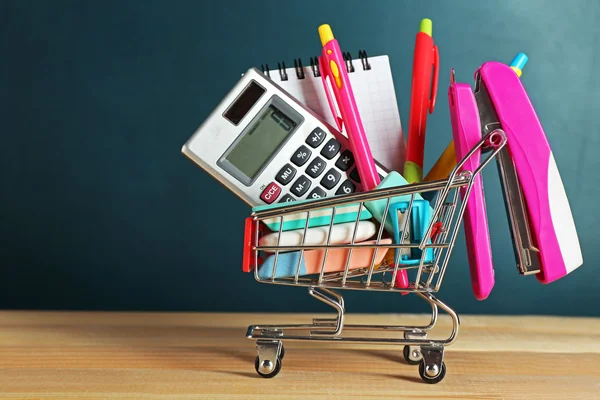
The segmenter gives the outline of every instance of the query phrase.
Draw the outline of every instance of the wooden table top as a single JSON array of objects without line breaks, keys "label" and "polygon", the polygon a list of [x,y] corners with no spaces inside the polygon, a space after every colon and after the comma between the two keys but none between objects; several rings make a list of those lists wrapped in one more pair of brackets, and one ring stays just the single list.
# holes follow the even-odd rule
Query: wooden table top
[{"label": "wooden table top", "polygon": [[[445,350],[446,378],[437,384],[425,384],[419,376],[417,366],[407,364],[402,357],[402,346],[317,342],[285,342],[286,352],[281,373],[270,379],[260,378],[253,367],[256,356],[255,342],[245,338],[247,326],[254,324],[308,323],[319,315],[296,314],[48,312],[9,312],[0,312],[0,398],[21,399],[129,399],[258,398],[262,399],[385,398],[537,399],[564,398],[600,399],[600,318],[572,318],[525,316],[461,316],[461,326],[457,341]],[[428,318],[417,315],[349,315],[346,323],[393,324],[417,324]],[[450,319],[442,315],[431,337],[447,335]]]}]

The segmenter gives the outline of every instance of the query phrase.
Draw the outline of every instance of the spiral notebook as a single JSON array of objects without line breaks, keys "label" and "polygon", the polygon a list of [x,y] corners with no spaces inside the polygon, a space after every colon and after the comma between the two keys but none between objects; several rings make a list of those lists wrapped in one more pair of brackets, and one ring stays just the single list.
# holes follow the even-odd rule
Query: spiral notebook
[{"label": "spiral notebook", "polygon": [[[358,59],[352,59],[350,53],[345,52],[346,67],[360,114],[373,156],[381,165],[390,170],[402,173],[405,157],[405,138],[402,128],[389,59],[387,55],[368,57],[365,51],[360,50]],[[294,66],[286,68],[285,63],[278,63],[277,69],[269,69],[268,65],[260,67],[265,73],[285,90],[319,115],[333,126],[337,126],[329,106],[319,69],[317,57],[311,57],[308,65],[304,65],[300,59],[294,59]]]}]

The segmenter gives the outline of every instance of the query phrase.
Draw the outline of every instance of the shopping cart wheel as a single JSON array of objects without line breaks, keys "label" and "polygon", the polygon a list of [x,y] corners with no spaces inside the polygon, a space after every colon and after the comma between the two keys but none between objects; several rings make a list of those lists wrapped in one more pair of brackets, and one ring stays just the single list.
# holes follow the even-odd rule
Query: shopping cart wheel
[{"label": "shopping cart wheel", "polygon": [[[271,378],[277,375],[281,371],[282,362],[280,357],[277,358],[274,367],[270,360],[264,360],[261,366],[260,358],[258,355],[255,360],[255,368],[257,373],[262,377],[267,378]],[[266,373],[262,370],[271,370],[271,372]]]},{"label": "shopping cart wheel", "polygon": [[416,365],[420,363],[422,359],[422,355],[419,346],[414,346],[405,345],[403,349],[403,355],[408,364],[412,365]]},{"label": "shopping cart wheel", "polygon": [[258,354],[255,361],[255,368],[258,374],[263,377],[268,378],[276,376],[280,371],[282,363],[282,359],[285,353],[283,348],[283,344],[280,340],[262,339],[257,341],[256,345]]},{"label": "shopping cart wheel", "polygon": [[281,344],[280,352],[279,357],[280,360],[283,360],[285,353],[285,349],[283,344]]},{"label": "shopping cart wheel", "polygon": [[439,382],[445,377],[446,371],[446,367],[444,362],[441,363],[441,367],[436,364],[431,365],[427,370],[425,360],[422,360],[419,366],[419,373],[423,381],[427,383],[434,384]]}]

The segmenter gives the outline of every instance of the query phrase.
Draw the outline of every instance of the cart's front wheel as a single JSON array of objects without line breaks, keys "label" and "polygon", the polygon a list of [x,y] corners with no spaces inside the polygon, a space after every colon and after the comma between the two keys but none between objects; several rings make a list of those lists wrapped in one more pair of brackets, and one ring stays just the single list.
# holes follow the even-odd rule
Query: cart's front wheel
[{"label": "cart's front wheel", "polygon": [[255,368],[257,373],[262,377],[267,378],[271,378],[275,376],[280,372],[282,364],[281,357],[277,357],[276,361],[274,366],[271,360],[264,360],[261,366],[260,358],[258,355],[255,360]]},{"label": "cart's front wheel", "polygon": [[439,382],[445,377],[446,371],[446,367],[444,362],[442,360],[441,366],[436,364],[432,365],[428,368],[426,366],[425,360],[422,360],[419,366],[419,373],[423,381],[427,383],[434,384]]}]

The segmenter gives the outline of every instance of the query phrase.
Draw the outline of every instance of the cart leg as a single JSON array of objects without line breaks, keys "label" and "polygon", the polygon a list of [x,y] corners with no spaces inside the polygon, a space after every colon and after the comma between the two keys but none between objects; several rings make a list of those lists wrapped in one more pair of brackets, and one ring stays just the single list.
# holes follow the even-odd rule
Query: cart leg
[{"label": "cart leg", "polygon": [[[412,365],[416,365],[420,363],[423,358],[421,350],[421,346],[417,345],[405,345],[403,352],[404,357],[407,362]],[[417,330],[407,331],[404,334],[404,338],[407,339],[424,340],[427,338],[427,334],[425,331]]]},{"label": "cart leg", "polygon": [[279,340],[261,340],[256,341],[256,347],[258,355],[255,361],[255,368],[258,374],[263,377],[268,378],[276,376],[280,371],[282,364],[283,343]]},{"label": "cart leg", "polygon": [[422,379],[427,383],[438,383],[443,379],[446,373],[446,367],[444,361],[443,362],[444,349],[443,345],[428,345],[424,346],[421,346],[422,357],[423,357],[419,366],[419,373]]},{"label": "cart leg", "polygon": [[343,315],[345,308],[343,296],[331,290],[324,288],[318,289],[322,291],[326,294],[324,295],[320,293],[315,293],[316,288],[309,288],[309,294],[314,297],[328,304],[334,308],[338,311],[338,318],[313,318],[313,325],[329,325],[336,326],[340,324],[340,319],[343,318]]},{"label": "cart leg", "polygon": [[430,293],[423,293],[417,292],[416,294],[423,298],[431,304],[442,309],[444,311],[451,317],[452,321],[452,332],[448,339],[444,341],[444,345],[451,345],[456,339],[459,330],[460,324],[460,319],[457,313],[451,308]]},{"label": "cart leg", "polygon": [[[338,336],[341,334],[344,324],[344,316],[345,310],[343,297],[339,294],[329,289],[326,288],[308,287],[308,293],[315,298],[334,308],[338,313],[337,319],[313,319],[313,324],[317,330],[310,331],[311,335],[332,336]],[[333,328],[333,330],[327,330],[324,328]]]}]

